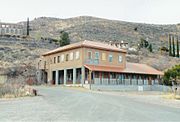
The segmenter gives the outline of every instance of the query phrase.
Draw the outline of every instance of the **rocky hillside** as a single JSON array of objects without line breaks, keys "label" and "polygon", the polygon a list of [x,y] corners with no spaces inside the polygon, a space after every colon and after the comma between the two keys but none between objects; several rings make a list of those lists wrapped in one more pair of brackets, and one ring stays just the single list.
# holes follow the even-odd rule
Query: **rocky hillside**
[{"label": "rocky hillside", "polygon": [[0,66],[4,68],[9,68],[10,66],[12,71],[14,71],[13,67],[18,67],[22,66],[31,65],[34,71],[37,64],[36,59],[38,59],[40,55],[44,52],[58,47],[58,45],[51,43],[47,40],[40,40],[41,37],[53,38],[58,39],[59,37],[60,31],[64,30],[68,32],[70,36],[72,42],[76,41],[85,40],[85,39],[90,40],[106,41],[108,40],[115,41],[119,41],[123,40],[129,43],[130,47],[136,49],[138,43],[141,38],[147,39],[152,44],[153,48],[153,53],[148,52],[146,49],[136,50],[132,51],[128,50],[127,59],[130,62],[135,62],[144,63],[152,66],[160,70],[164,70],[176,64],[180,63],[180,59],[176,58],[170,57],[166,54],[161,55],[157,48],[163,46],[167,46],[167,37],[168,33],[176,33],[180,35],[180,25],[155,25],[149,24],[133,23],[120,21],[97,18],[85,16],[81,16],[83,17],[78,17],[66,19],[51,18],[45,17],[36,18],[30,22],[30,29],[31,27],[30,35],[36,39],[29,41],[23,40],[25,41],[19,41],[11,39],[0,39]]},{"label": "rocky hillside", "polygon": [[170,57],[166,54],[161,55],[159,51],[158,52],[159,48],[163,46],[168,47],[168,35],[169,33],[173,34],[177,34],[180,35],[180,24],[168,25],[158,25],[152,24],[134,23],[114,20],[110,20],[99,18],[92,17],[88,16],[81,16],[79,17],[64,19],[44,17],[37,18],[31,21],[30,24],[32,30],[31,31],[31,36],[37,39],[41,38],[42,37],[49,37],[58,39],[61,31],[63,30],[68,32],[70,36],[72,42],[77,41],[83,40],[88,39],[86,40],[111,41],[120,41],[125,40],[123,41],[128,42],[130,47],[137,48],[137,44],[138,44],[141,38],[142,38],[148,41],[152,44],[153,49],[153,53],[151,53],[144,49],[142,49],[139,51],[128,51],[128,53],[127,57],[128,61],[133,62],[144,63],[152,66],[160,70],[164,70],[176,64],[180,63],[180,59],[176,58]]},{"label": "rocky hillside", "polygon": [[53,18],[43,17],[37,18],[35,19],[30,22],[31,28],[31,35],[36,38],[45,37],[59,38],[59,34],[61,30],[65,30],[65,31],[69,32],[72,41],[77,41],[86,39],[91,40],[98,40],[103,41],[107,40],[116,41],[114,40],[119,41],[123,40],[127,42],[132,46],[133,45],[137,45],[137,44],[141,37],[151,42],[154,49],[157,50],[162,46],[167,46],[167,38],[169,33],[176,33],[180,35],[180,24],[175,25],[158,25],[150,24],[134,23],[121,21],[111,20],[104,19],[86,16],[81,16],[79,17],[64,19]]},{"label": "rocky hillside", "polygon": [[51,43],[47,41],[43,41],[39,40],[40,41],[30,40],[20,40],[4,38],[0,38],[0,73],[5,72],[9,76],[13,78],[8,80],[14,81],[21,82],[27,81],[29,77],[35,77],[37,69],[38,59],[42,53],[53,49],[58,47],[57,45],[51,42]]}]

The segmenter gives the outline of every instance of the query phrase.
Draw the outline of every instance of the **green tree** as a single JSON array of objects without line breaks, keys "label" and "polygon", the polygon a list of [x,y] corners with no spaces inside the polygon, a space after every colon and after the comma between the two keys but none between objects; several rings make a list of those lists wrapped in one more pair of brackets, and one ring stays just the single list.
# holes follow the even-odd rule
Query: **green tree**
[{"label": "green tree", "polygon": [[165,72],[163,77],[163,81],[165,85],[172,85],[172,79],[175,79],[176,83],[180,83],[180,64],[176,65],[170,69],[169,69]]},{"label": "green tree", "polygon": [[169,56],[172,56],[172,52],[171,43],[171,35],[169,33]]},{"label": "green tree", "polygon": [[66,32],[65,31],[61,31],[60,34],[60,38],[59,42],[60,46],[64,46],[70,44],[69,34]]},{"label": "green tree", "polygon": [[173,46],[172,44],[173,48],[173,55],[171,56],[175,57],[175,45],[174,40],[174,36],[173,36],[172,40]]},{"label": "green tree", "polygon": [[149,45],[148,40],[147,42],[144,38],[140,38],[140,47],[143,48],[147,48]]},{"label": "green tree", "polygon": [[179,45],[178,36],[177,38],[177,55],[175,56],[179,57]]}]

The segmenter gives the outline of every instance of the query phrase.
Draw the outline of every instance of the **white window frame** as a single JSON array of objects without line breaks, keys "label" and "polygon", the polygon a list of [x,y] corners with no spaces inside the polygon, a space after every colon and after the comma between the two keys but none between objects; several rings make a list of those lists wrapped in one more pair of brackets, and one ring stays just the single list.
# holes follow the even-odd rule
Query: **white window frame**
[{"label": "white window frame", "polygon": [[[108,59],[109,62],[113,62],[113,55],[111,54],[109,54]],[[110,56],[112,59],[112,61],[110,61]]]},{"label": "white window frame", "polygon": [[69,59],[72,60],[74,59],[74,53],[72,52],[71,51]]},{"label": "white window frame", "polygon": [[64,54],[63,54],[60,56],[61,58],[60,62],[64,62]]},{"label": "white window frame", "polygon": [[[118,62],[121,63],[123,62],[123,58],[122,55],[119,55],[118,58]],[[120,61],[120,59],[121,59],[121,60]]]},{"label": "white window frame", "polygon": [[75,59],[79,59],[80,57],[80,52],[78,51],[76,51],[75,55]]}]

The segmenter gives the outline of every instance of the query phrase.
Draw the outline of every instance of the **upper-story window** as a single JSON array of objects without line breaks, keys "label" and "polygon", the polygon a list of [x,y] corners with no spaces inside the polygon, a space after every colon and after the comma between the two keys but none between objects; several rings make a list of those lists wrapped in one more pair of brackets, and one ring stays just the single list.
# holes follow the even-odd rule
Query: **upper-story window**
[{"label": "upper-story window", "polygon": [[90,51],[88,51],[88,59],[92,59],[92,52]]},{"label": "upper-story window", "polygon": [[112,62],[113,58],[113,57],[110,53],[109,58],[109,62]]},{"label": "upper-story window", "polygon": [[95,52],[95,59],[99,60],[99,52]]},{"label": "upper-story window", "polygon": [[73,52],[71,52],[70,55],[70,60],[73,60],[74,54],[73,56]]},{"label": "upper-story window", "polygon": [[119,63],[121,63],[123,60],[122,56],[120,54],[118,58]]},{"label": "upper-story window", "polygon": [[56,63],[56,57],[54,57],[54,63]]},{"label": "upper-story window", "polygon": [[61,62],[65,61],[64,60],[64,54],[62,54],[61,57]]},{"label": "upper-story window", "polygon": [[106,58],[106,53],[102,53],[102,60],[104,60],[105,62]]},{"label": "upper-story window", "polygon": [[60,62],[60,56],[58,56],[57,61],[59,64]]},{"label": "upper-story window", "polygon": [[70,60],[69,59],[69,54],[66,54],[66,61]]},{"label": "upper-story window", "polygon": [[80,54],[79,51],[76,51],[75,55],[75,59],[79,59],[80,58]]}]

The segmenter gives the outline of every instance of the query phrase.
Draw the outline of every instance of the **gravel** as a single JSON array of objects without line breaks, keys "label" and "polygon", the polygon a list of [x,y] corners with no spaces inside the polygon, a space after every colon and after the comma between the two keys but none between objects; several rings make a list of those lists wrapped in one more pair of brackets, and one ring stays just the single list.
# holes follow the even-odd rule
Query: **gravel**
[{"label": "gravel", "polygon": [[35,87],[40,95],[41,96],[35,97],[28,97],[16,99],[4,100],[0,100],[0,106],[1,110],[0,115],[1,121],[180,121],[180,110],[179,108],[163,105],[150,103],[153,99],[147,103],[147,100],[144,101],[139,97],[134,94],[132,98],[130,95],[120,93],[116,93],[109,92],[109,94],[102,92],[97,92],[80,89],[76,89],[60,87],[49,87],[41,86],[39,87]]}]

